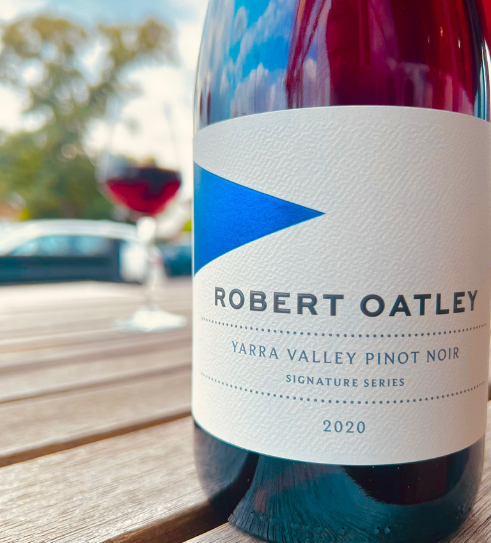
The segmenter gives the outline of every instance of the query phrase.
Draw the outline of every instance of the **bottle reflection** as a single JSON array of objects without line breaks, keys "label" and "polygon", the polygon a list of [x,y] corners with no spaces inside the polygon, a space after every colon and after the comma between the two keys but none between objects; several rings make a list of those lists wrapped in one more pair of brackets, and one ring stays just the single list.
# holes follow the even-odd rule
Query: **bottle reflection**
[{"label": "bottle reflection", "polygon": [[440,109],[474,115],[474,104],[479,85],[477,66],[482,63],[482,40],[477,8],[475,2],[447,0],[432,2],[425,0],[299,0],[292,32],[292,42],[285,80],[289,107],[310,107],[322,105],[392,105]]}]

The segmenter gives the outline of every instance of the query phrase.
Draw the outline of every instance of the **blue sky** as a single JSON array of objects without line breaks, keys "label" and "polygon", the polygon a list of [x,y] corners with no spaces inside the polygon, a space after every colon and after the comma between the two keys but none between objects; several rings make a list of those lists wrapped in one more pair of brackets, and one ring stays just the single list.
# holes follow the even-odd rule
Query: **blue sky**
[{"label": "blue sky", "polygon": [[199,16],[193,8],[193,3],[174,0],[77,0],[48,0],[45,5],[56,12],[87,20],[122,21],[135,21],[150,16],[157,16],[175,24],[181,21],[194,20]]}]

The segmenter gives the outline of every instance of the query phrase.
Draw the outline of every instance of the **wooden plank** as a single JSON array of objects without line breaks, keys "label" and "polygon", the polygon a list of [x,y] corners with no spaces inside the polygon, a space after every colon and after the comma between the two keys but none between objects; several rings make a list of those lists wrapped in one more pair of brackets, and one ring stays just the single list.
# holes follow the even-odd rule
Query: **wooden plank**
[{"label": "wooden plank", "polygon": [[191,346],[173,348],[171,343],[166,349],[159,349],[153,352],[133,354],[121,357],[106,357],[96,360],[85,361],[68,364],[64,363],[39,367],[35,366],[15,371],[0,373],[0,403],[4,403],[51,394],[58,392],[88,388],[94,385],[123,383],[138,377],[157,375],[191,365]]},{"label": "wooden plank", "polygon": [[175,373],[154,377],[138,379],[126,384],[106,385],[85,390],[60,394],[36,399],[0,405],[0,466],[8,465],[106,438],[151,426],[189,414],[190,410],[190,370],[182,369]]},{"label": "wooden plank", "polygon": [[65,311],[46,312],[41,315],[35,314],[30,314],[14,317],[9,317],[5,315],[0,318],[0,339],[46,334],[52,334],[54,328],[58,333],[60,330],[67,331],[73,329],[83,330],[92,329],[98,327],[107,327],[108,323],[114,319],[117,313],[121,319],[123,315],[130,314],[135,307],[134,305],[130,305],[116,308],[108,307],[94,309],[78,310],[72,309],[69,313]]},{"label": "wooden plank", "polygon": [[[0,316],[49,311],[92,306],[98,307],[131,303],[141,303],[143,296],[143,287],[139,286],[108,283],[65,283],[36,285],[2,286],[2,303],[0,307]],[[158,303],[174,302],[178,300],[191,299],[191,281],[188,277],[184,279],[172,279],[156,293]]]},{"label": "wooden plank", "polygon": [[[120,314],[120,318],[107,318],[99,322],[95,320],[90,321],[86,327],[77,323],[71,323],[66,326],[47,328],[31,335],[26,329],[19,334],[5,334],[9,337],[0,337],[0,354],[6,354],[34,350],[52,347],[85,344],[92,342],[108,341],[136,335],[135,333],[118,330],[118,325],[116,321],[123,321],[129,317],[132,312]],[[191,318],[191,310],[182,310],[178,313],[182,315],[190,322]]]},{"label": "wooden plank", "polygon": [[70,450],[6,468],[0,470],[1,543],[177,543],[210,529],[216,524],[200,487],[194,464],[191,419],[185,419]]},{"label": "wooden plank", "polygon": [[[115,319],[126,319],[137,309],[138,304],[132,303],[125,303],[115,307],[105,305],[100,307],[92,306],[86,308],[72,307],[45,311],[41,314],[37,313],[32,313],[20,315],[0,315],[0,339],[43,334],[52,334],[54,328],[57,332],[71,330],[86,330],[104,327],[108,327],[114,323]],[[162,305],[167,311],[180,313],[185,312],[189,314],[191,310],[191,304],[190,300],[185,299],[172,302],[167,301]]]},{"label": "wooden plank", "polygon": [[55,345],[34,350],[21,351],[10,353],[0,353],[0,372],[8,371],[21,367],[26,368],[41,365],[54,365],[71,361],[82,361],[106,357],[112,357],[127,354],[138,354],[178,345],[189,344],[191,340],[191,329],[189,324],[187,328],[155,334],[122,334],[114,338],[78,345],[59,346]]},{"label": "wooden plank", "polygon": [[[63,301],[72,298],[83,300],[89,298],[98,299],[102,297],[117,299],[132,295],[136,298],[141,297],[142,285],[92,281],[81,282],[48,283],[0,286],[4,294],[5,304],[17,308],[23,305],[30,306],[34,300],[43,303],[48,302]],[[171,278],[159,287],[161,291],[170,293],[182,290],[188,290],[191,283],[189,276],[179,278]]]},{"label": "wooden plank", "polygon": [[242,532],[229,524],[225,524],[207,533],[198,536],[187,542],[188,543],[260,543],[260,540],[250,536]]},{"label": "wooden plank", "polygon": [[[44,285],[42,289],[38,288],[33,296],[27,296],[23,305],[14,295],[9,305],[8,300],[12,293],[9,287],[2,287],[2,304],[0,308],[0,329],[21,327],[27,318],[28,325],[39,325],[51,320],[53,324],[65,319],[74,320],[80,317],[89,318],[95,314],[99,316],[106,314],[119,315],[121,310],[129,312],[142,303],[144,296],[143,288],[129,286],[96,284],[87,289],[87,285],[81,284],[74,285],[60,284],[58,285]],[[191,289],[191,282],[179,283],[172,281],[170,287],[157,291],[156,302],[172,311],[190,307],[192,302]],[[106,293],[107,287],[111,290],[116,289],[109,297]]]},{"label": "wooden plank", "polygon": [[5,313],[9,314],[17,312],[29,311],[34,307],[45,307],[51,305],[62,305],[66,303],[83,303],[87,301],[103,301],[127,299],[136,295],[139,287],[107,283],[89,282],[79,283],[52,283],[28,285],[22,285],[2,286],[2,303],[0,307],[0,315]]},{"label": "wooden plank", "polygon": [[[106,337],[111,338],[122,333],[115,328],[115,320],[123,320],[129,318],[138,305],[134,305],[108,309],[106,306],[98,309],[93,307],[75,312],[68,317],[64,314],[59,315],[55,312],[46,312],[36,315],[25,315],[16,318],[8,314],[3,316],[8,319],[8,324],[0,322],[0,353],[5,353],[28,349],[39,348],[55,344],[74,344]],[[166,301],[164,309],[184,314],[190,321],[191,313],[191,300],[188,288],[186,294],[173,302]]]},{"label": "wooden plank", "polygon": [[[485,543],[491,541],[491,447],[486,447],[485,462],[483,478],[476,503],[468,519],[461,528],[451,537],[446,539],[444,543]],[[189,543],[261,543],[261,541],[242,532],[229,524],[225,524],[207,533],[198,536],[187,542]],[[488,405],[488,416],[487,439],[491,438],[491,405]]]},{"label": "wooden plank", "polygon": [[[76,329],[71,331],[51,332],[52,333],[34,336],[5,338],[0,340],[0,353],[5,354],[15,352],[39,349],[54,346],[63,346],[85,344],[88,342],[98,342],[102,341],[120,339],[134,334],[130,332],[117,331],[114,323],[110,322],[104,327],[94,327],[93,329],[85,330]],[[191,319],[191,310],[180,311],[190,322]]]},{"label": "wooden plank", "polygon": [[[115,319],[124,319],[129,317],[143,300],[143,288],[124,285],[99,284],[91,285],[89,291],[86,284],[75,285],[59,284],[36,287],[33,298],[23,295],[29,302],[24,304],[25,311],[19,312],[19,307],[23,307],[18,301],[13,305],[9,305],[8,300],[12,289],[16,292],[21,287],[2,287],[2,304],[0,308],[0,352],[11,351],[10,345],[16,343],[16,339],[29,338],[29,343],[38,340],[41,335],[58,337],[63,333],[71,331],[75,333],[95,329],[99,334],[103,329],[111,331]],[[171,312],[184,313],[189,316],[191,312],[191,283],[187,279],[177,290],[173,280],[171,288],[158,292],[157,301],[162,307]],[[109,296],[104,295],[105,289],[116,292]]]},{"label": "wooden plank", "polygon": [[108,337],[93,337],[93,341],[74,343],[69,334],[64,335],[65,340],[61,345],[55,342],[55,338],[44,338],[44,345],[27,345],[21,341],[17,342],[18,349],[11,352],[4,352],[0,347],[0,367],[6,368],[21,365],[33,365],[62,357],[69,359],[92,356],[96,355],[101,352],[106,353],[108,357],[113,353],[120,353],[122,349],[137,349],[148,350],[147,347],[156,346],[163,343],[181,341],[190,341],[191,334],[190,323],[187,328],[160,333],[146,334],[114,332]]}]

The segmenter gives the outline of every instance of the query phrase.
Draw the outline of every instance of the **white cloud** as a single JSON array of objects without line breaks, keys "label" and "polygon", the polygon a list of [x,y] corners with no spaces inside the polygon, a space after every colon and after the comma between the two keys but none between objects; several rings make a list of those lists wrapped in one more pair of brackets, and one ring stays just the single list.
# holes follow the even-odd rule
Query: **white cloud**
[{"label": "white cloud", "polygon": [[[226,54],[228,54],[231,42],[232,30],[234,23],[235,0],[230,0],[224,3],[220,3],[216,2],[210,6],[209,19],[208,25],[213,31],[207,33],[204,50],[209,56],[203,59],[203,65],[208,65],[211,72],[216,72],[218,68],[222,63]],[[210,57],[212,51],[213,55]]]},{"label": "white cloud", "polygon": [[[7,131],[16,131],[23,127],[22,111],[25,103],[25,96],[16,91],[0,85],[0,129]],[[46,5],[46,0],[0,0],[0,22],[6,22],[15,18],[22,14],[39,9]]]},{"label": "white cloud", "polygon": [[236,43],[243,35],[247,27],[248,21],[248,14],[244,6],[241,6],[237,12],[235,17],[234,24],[234,42]]},{"label": "white cloud", "polygon": [[0,3],[0,20],[6,21],[14,18],[18,16],[23,13],[39,9],[46,6],[46,0],[2,0]]},{"label": "white cloud", "polygon": [[270,0],[269,4],[264,12],[252,26],[246,31],[241,40],[240,49],[236,64],[239,73],[246,58],[252,49],[253,46],[257,46],[272,37],[283,36],[286,40],[288,37],[288,31],[289,25],[285,23],[285,19],[288,18],[289,11],[287,7],[288,0]]},{"label": "white cloud", "polygon": [[19,93],[0,85],[0,129],[6,131],[15,131],[21,128],[22,124],[22,119],[21,114],[24,104],[23,96],[19,96]]},{"label": "white cloud", "polygon": [[270,72],[261,63],[257,69],[252,70],[245,80],[238,84],[232,101],[232,111],[238,115],[242,115],[252,111],[268,111],[278,109],[284,109],[286,106],[286,97],[283,89],[282,72]]}]

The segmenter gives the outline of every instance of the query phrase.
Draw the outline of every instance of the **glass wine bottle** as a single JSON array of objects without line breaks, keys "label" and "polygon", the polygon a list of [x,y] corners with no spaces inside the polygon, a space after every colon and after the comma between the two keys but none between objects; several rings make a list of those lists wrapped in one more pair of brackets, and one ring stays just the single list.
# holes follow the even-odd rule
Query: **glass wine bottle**
[{"label": "glass wine bottle", "polygon": [[[488,49],[484,37],[484,8],[480,0],[211,0],[203,37],[196,85],[195,128],[197,133],[196,176],[194,405],[196,461],[202,484],[222,518],[254,536],[277,543],[366,542],[435,543],[454,531],[468,517],[481,479],[483,460],[483,428],[467,443],[446,448],[447,454],[394,455],[394,461],[355,462],[379,447],[391,458],[391,446],[386,444],[396,425],[408,431],[392,438],[400,448],[411,449],[417,426],[427,425],[437,441],[442,433],[438,417],[429,413],[444,401],[467,402],[475,393],[485,419],[488,321],[458,322],[451,319],[475,317],[467,291],[487,293],[487,288],[469,284],[452,290],[450,302],[444,302],[446,284],[426,295],[427,276],[449,263],[426,264],[416,258],[411,248],[422,243],[413,236],[407,212],[421,187],[411,170],[427,144],[434,163],[444,159],[433,149],[434,139],[461,132],[461,122],[486,133],[489,119]],[[284,255],[291,246],[291,268],[317,259],[317,269],[328,262],[285,232],[312,227],[337,211],[345,191],[367,197],[364,177],[391,164],[391,143],[407,147],[410,160],[398,166],[406,197],[394,203],[399,186],[372,181],[379,195],[367,199],[392,209],[383,234],[367,241],[390,272],[392,239],[408,244],[404,264],[418,283],[412,292],[390,298],[381,295],[365,302],[365,312],[349,331],[337,325],[350,301],[350,292],[337,290],[338,299],[331,296],[336,286],[292,279]],[[452,390],[438,384],[418,395],[405,393],[413,374],[405,373],[405,386],[391,396],[379,396],[390,389],[371,391],[392,410],[404,402],[421,402],[420,415],[400,415],[399,422],[377,434],[353,418],[328,421],[332,403],[372,404],[372,397],[334,391],[325,386],[309,388],[292,379],[315,365],[315,355],[291,368],[280,352],[282,346],[298,350],[315,335],[330,342],[319,349],[359,353],[393,351],[389,341],[409,340],[408,350],[425,354],[422,364],[430,364],[433,345],[428,342],[453,333],[461,354],[482,368],[479,379]],[[323,149],[329,159],[325,182],[334,184],[333,205],[302,196],[302,186],[318,175],[317,155],[297,159],[305,166],[294,170],[290,194],[277,188],[273,181],[268,196],[268,179],[246,189],[234,171],[268,172],[269,141],[288,131],[286,143],[297,140],[299,156],[319,147],[303,145],[308,132],[303,123],[310,123],[320,142],[335,128],[344,143]],[[308,426],[333,427],[324,437],[335,440],[338,422],[358,433],[345,448],[346,462],[331,462],[331,441],[325,441],[325,463],[313,454],[318,436],[290,447],[294,434],[286,430],[303,408],[309,410]],[[265,289],[252,273],[248,284],[227,282],[218,266],[239,266],[238,246],[250,251],[242,262],[246,271],[265,261]],[[348,278],[354,277],[350,257],[336,241],[334,223],[326,240]],[[377,335],[377,346],[360,345],[366,330],[357,322],[373,324],[383,301],[386,329],[369,330],[370,337]],[[350,148],[350,133],[357,140],[364,129],[367,143],[379,137],[387,144],[372,163],[375,143],[357,151]],[[353,236],[368,236],[354,210],[346,205],[338,220],[348,220]],[[361,290],[372,296],[368,270],[357,268]],[[448,201],[436,194],[428,212],[438,217]],[[438,227],[427,229],[433,241],[452,220],[442,217]],[[224,156],[249,145],[256,150],[256,162],[248,155]],[[465,192],[469,177],[448,183],[449,190]],[[343,181],[336,178],[336,168],[348,168],[342,161],[350,161],[351,174]],[[220,348],[236,373],[219,369]],[[281,231],[284,238],[259,247],[270,233]],[[251,347],[267,346],[265,360],[251,355]],[[292,217],[289,224],[272,224],[282,212]],[[222,154],[220,171],[214,171],[213,153]],[[216,430],[228,416],[232,419],[226,433]],[[464,329],[475,332],[464,347]],[[380,384],[380,365],[373,369],[373,378]],[[458,165],[468,146],[451,159]],[[286,208],[285,200],[295,201],[299,209]],[[451,128],[431,131],[440,121]],[[253,140],[266,141],[264,154]],[[263,370],[280,373],[276,382]],[[337,336],[344,341],[345,349],[334,345]],[[277,320],[268,328],[269,311]],[[252,385],[246,380],[255,373],[259,375]],[[347,157],[335,155],[345,145]],[[484,299],[482,316],[487,313],[488,299]],[[471,409],[470,404],[461,403],[459,409]],[[345,115],[333,121],[326,115]],[[284,247],[277,258],[275,246]],[[486,188],[478,198],[487,199]],[[246,340],[240,335],[250,328]],[[345,133],[338,128],[350,124]],[[277,423],[268,416],[274,411]]]}]

